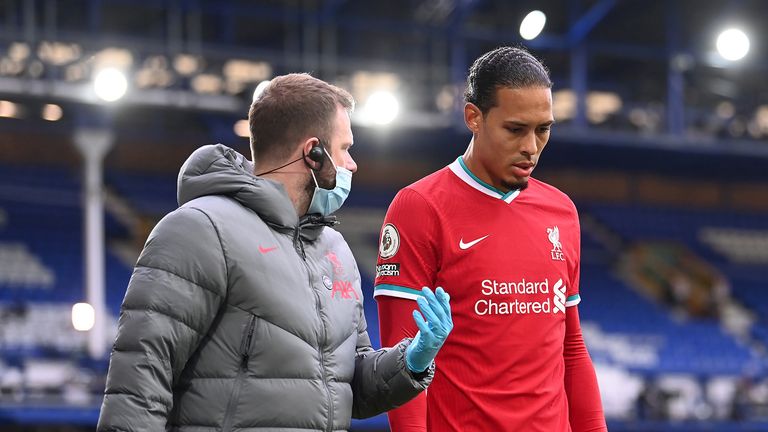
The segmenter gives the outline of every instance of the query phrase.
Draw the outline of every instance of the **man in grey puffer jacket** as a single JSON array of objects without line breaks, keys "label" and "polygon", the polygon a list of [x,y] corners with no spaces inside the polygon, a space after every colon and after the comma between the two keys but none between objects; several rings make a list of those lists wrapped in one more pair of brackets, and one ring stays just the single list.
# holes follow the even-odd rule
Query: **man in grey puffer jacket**
[{"label": "man in grey puffer jacket", "polygon": [[352,139],[349,117],[354,102],[347,92],[303,73],[274,78],[249,111],[254,165],[240,154],[223,145],[204,146],[193,153],[182,167],[177,183],[180,208],[163,218],[151,233],[133,273],[123,303],[98,427],[98,431],[347,431],[351,417],[369,417],[401,405],[426,388],[433,375],[435,355],[452,328],[448,298],[441,288],[434,294],[425,288],[425,302],[418,305],[426,320],[415,318],[422,333],[391,348],[372,350],[364,317],[359,272],[351,251],[340,234],[329,227],[336,222],[332,214],[344,201],[356,166],[348,152]]}]

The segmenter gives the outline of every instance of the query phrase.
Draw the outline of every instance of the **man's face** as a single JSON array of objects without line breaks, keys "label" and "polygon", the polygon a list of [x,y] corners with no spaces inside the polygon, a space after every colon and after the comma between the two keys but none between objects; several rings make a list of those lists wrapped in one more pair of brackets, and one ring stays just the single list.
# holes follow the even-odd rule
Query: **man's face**
[{"label": "man's face", "polygon": [[353,135],[351,129],[351,124],[349,115],[345,109],[339,107],[336,112],[333,125],[333,129],[326,149],[333,160],[333,165],[326,155],[325,161],[321,170],[316,175],[319,186],[326,189],[332,189],[335,185],[335,171],[333,167],[334,164],[339,167],[343,167],[355,174],[357,166],[349,152],[353,144]]},{"label": "man's face", "polygon": [[465,110],[465,118],[474,135],[474,152],[482,168],[491,180],[492,185],[504,191],[527,187],[528,180],[550,136],[550,129],[553,121],[551,89],[543,87],[527,87],[525,88],[501,88],[496,91],[496,106],[490,109],[484,116],[476,106],[469,104]]}]

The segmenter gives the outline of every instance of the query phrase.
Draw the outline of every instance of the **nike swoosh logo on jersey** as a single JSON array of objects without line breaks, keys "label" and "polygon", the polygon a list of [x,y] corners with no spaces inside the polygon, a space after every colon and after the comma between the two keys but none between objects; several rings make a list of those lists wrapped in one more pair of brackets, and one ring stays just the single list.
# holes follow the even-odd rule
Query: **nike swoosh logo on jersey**
[{"label": "nike swoosh logo on jersey", "polygon": [[277,249],[277,247],[271,247],[265,248],[260,245],[258,249],[263,254],[273,251]]},{"label": "nike swoosh logo on jersey", "polygon": [[482,237],[464,244],[463,239],[463,237],[460,241],[459,245],[460,249],[465,250],[473,246],[488,237],[490,235],[487,235]]}]

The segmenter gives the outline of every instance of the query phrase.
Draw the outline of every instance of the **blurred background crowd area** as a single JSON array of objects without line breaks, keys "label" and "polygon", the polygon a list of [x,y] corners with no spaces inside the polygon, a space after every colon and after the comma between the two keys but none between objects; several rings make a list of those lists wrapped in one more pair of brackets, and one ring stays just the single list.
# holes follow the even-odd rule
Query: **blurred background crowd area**
[{"label": "blurred background crowd area", "polygon": [[[337,216],[362,271],[366,313],[373,342],[379,344],[376,308],[371,291],[380,225],[389,202],[399,188],[451,162],[463,151],[470,137],[460,116],[466,68],[478,55],[499,45],[524,44],[551,68],[556,125],[535,176],[569,193],[580,211],[582,232],[581,313],[586,341],[596,368],[611,431],[768,431],[768,95],[767,2],[758,0],[518,0],[326,0],[247,1],[167,0],[0,0],[0,430],[93,430],[97,417],[119,308],[138,253],[157,220],[176,207],[176,174],[184,159],[199,145],[221,142],[249,156],[246,111],[259,84],[278,74],[305,71],[350,90],[359,103],[352,122],[356,146],[351,150],[359,166],[350,198]],[[385,416],[354,423],[356,430],[388,430]]]}]

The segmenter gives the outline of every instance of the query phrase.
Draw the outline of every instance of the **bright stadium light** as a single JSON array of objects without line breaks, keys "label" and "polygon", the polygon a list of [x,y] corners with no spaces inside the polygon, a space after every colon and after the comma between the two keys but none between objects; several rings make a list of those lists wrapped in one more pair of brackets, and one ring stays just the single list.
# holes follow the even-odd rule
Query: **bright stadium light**
[{"label": "bright stadium light", "polygon": [[362,111],[367,122],[372,124],[385,125],[390,123],[398,116],[400,105],[398,100],[395,95],[388,91],[378,91],[371,94],[367,99]]},{"label": "bright stadium light", "polygon": [[94,89],[97,96],[101,99],[107,102],[113,102],[121,98],[126,94],[127,88],[127,79],[124,73],[117,69],[113,68],[106,68],[99,71],[94,78]]},{"label": "bright stadium light", "polygon": [[41,115],[44,120],[51,121],[57,121],[61,119],[63,114],[62,108],[58,105],[54,104],[47,104],[43,107]]},{"label": "bright stadium light", "polygon": [[17,104],[10,101],[4,100],[0,100],[0,117],[13,118],[17,117],[19,111]]},{"label": "bright stadium light", "polygon": [[735,28],[730,28],[720,33],[716,41],[716,47],[719,54],[728,61],[736,61],[741,59],[746,56],[750,48],[750,42],[749,38],[742,30]]},{"label": "bright stadium light", "polygon": [[248,120],[242,119],[237,121],[234,125],[233,129],[235,134],[240,137],[245,138],[250,138],[250,128]]},{"label": "bright stadium light", "polygon": [[95,310],[89,303],[75,303],[72,308],[72,324],[76,331],[88,331],[92,329],[95,323]]},{"label": "bright stadium light", "polygon": [[527,14],[521,23],[519,31],[522,38],[527,40],[531,40],[535,38],[540,34],[544,27],[546,22],[546,15],[542,12],[538,10],[534,10]]}]

